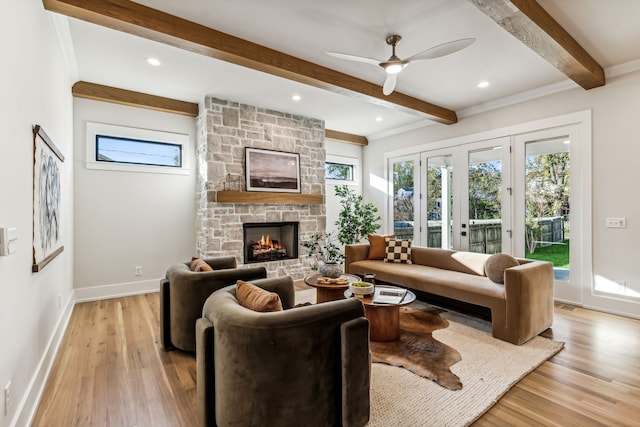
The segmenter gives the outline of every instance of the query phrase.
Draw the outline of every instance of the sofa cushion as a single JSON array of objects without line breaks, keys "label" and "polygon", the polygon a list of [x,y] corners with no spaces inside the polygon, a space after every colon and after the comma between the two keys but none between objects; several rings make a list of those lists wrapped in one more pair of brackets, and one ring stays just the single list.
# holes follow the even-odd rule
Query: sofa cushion
[{"label": "sofa cushion", "polygon": [[411,264],[411,240],[399,240],[386,238],[386,242],[387,240],[386,256],[383,261],[386,262],[396,263]]},{"label": "sofa cushion", "polygon": [[469,252],[463,251],[459,251],[452,254],[451,257],[463,265],[471,270],[478,275],[485,276],[485,265],[487,261],[491,255],[482,253]]},{"label": "sofa cushion", "polygon": [[395,238],[395,234],[388,235],[384,235],[368,234],[369,245],[368,260],[383,260],[386,255],[387,244],[386,239],[391,239]]},{"label": "sofa cushion", "polygon": [[200,258],[196,257],[192,257],[190,268],[192,271],[199,272],[204,272],[213,271],[212,267],[203,260]]},{"label": "sofa cushion", "polygon": [[283,307],[279,295],[274,292],[270,292],[263,289],[250,283],[238,280],[236,284],[236,297],[240,305],[257,312],[266,312],[283,311]]},{"label": "sofa cushion", "polygon": [[490,256],[485,265],[485,269],[487,277],[495,283],[504,284],[504,271],[508,268],[518,266],[519,262],[512,256],[508,254],[498,253]]}]

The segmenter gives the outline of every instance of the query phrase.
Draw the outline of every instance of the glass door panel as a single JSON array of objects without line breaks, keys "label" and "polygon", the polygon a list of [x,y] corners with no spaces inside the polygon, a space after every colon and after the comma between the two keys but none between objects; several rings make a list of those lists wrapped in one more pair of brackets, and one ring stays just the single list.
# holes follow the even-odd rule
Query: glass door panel
[{"label": "glass door panel", "polygon": [[579,182],[575,173],[573,147],[574,141],[578,141],[578,134],[575,127],[569,126],[538,131],[515,136],[515,150],[514,166],[517,170],[515,190],[518,196],[515,201],[516,209],[515,217],[517,221],[515,241],[516,256],[552,262],[554,272],[554,297],[562,301],[578,303],[582,301],[580,285],[581,270],[572,271],[571,266],[580,266],[578,260],[585,256],[580,247],[580,232],[572,236],[570,232],[573,226],[580,228],[580,215],[571,212],[571,206],[579,206],[580,200],[579,193],[572,194]]},{"label": "glass door panel", "polygon": [[565,135],[558,138],[540,141],[529,141],[525,143],[525,258],[549,261],[554,265],[554,280],[569,282],[570,278],[570,168],[569,136]]},{"label": "glass door panel", "polygon": [[453,232],[454,216],[453,202],[454,204],[453,175],[454,171],[452,154],[428,156],[424,161],[426,176],[426,197],[425,218],[421,218],[426,225],[426,246],[431,247],[449,249],[453,249],[454,245]]},{"label": "glass door panel", "polygon": [[390,211],[392,214],[392,229],[398,239],[409,239],[414,240],[414,244],[418,244],[419,234],[415,232],[415,221],[419,207],[415,195],[419,193],[418,188],[417,175],[419,167],[418,156],[413,156],[409,157],[396,158],[390,160],[390,171],[392,176],[391,201]]},{"label": "glass door panel", "polygon": [[503,175],[502,147],[499,145],[483,149],[468,152],[468,223],[469,251],[474,252],[490,254],[503,252],[502,244],[503,234],[503,226],[502,215],[503,205],[502,201]]}]

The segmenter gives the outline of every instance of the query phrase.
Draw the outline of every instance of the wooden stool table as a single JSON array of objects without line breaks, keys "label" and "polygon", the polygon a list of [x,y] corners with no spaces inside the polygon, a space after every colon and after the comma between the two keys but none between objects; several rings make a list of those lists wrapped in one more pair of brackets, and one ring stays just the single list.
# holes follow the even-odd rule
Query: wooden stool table
[{"label": "wooden stool table", "polygon": [[[379,304],[373,303],[373,294],[359,299],[363,302],[365,309],[365,317],[369,320],[370,330],[370,340],[373,341],[385,342],[398,340],[400,335],[399,312],[399,307],[410,304],[415,301],[416,297],[414,293],[408,290],[399,304]],[[375,288],[383,288],[402,289],[397,287],[391,286],[376,285]],[[347,289],[344,293],[344,297],[353,297],[352,293]]]},{"label": "wooden stool table", "polygon": [[328,302],[345,298],[344,292],[348,287],[350,283],[361,281],[359,276],[348,274],[343,274],[337,279],[343,279],[338,283],[333,283],[329,280],[324,281],[321,279],[329,279],[324,277],[319,274],[308,276],[304,280],[307,285],[316,288],[316,303]]}]

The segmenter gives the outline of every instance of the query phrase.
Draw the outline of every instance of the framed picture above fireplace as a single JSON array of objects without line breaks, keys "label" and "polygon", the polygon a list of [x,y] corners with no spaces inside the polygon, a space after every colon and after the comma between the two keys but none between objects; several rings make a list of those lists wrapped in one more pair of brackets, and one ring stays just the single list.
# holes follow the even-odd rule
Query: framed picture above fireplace
[{"label": "framed picture above fireplace", "polygon": [[246,185],[247,191],[278,192],[301,193],[300,170],[300,155],[296,153],[285,152],[252,148],[247,147],[245,150],[245,163]]}]

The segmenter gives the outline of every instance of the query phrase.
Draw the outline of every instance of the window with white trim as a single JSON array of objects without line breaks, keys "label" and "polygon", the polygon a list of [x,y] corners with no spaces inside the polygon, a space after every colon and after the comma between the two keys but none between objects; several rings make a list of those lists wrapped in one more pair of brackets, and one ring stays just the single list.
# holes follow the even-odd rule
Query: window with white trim
[{"label": "window with white trim", "polygon": [[87,126],[87,146],[86,166],[90,169],[114,170],[121,171],[161,173],[172,174],[189,174],[188,159],[189,135],[160,131],[89,122]]}]

